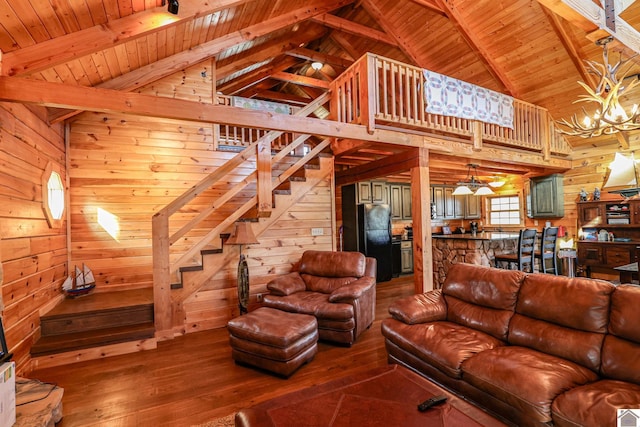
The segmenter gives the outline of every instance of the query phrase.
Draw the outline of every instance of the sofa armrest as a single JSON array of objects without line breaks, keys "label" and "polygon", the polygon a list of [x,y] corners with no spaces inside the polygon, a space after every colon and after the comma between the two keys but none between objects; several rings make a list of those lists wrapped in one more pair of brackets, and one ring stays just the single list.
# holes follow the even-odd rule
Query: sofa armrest
[{"label": "sofa armrest", "polygon": [[335,303],[336,302],[347,302],[354,299],[360,298],[365,293],[373,287],[375,287],[376,283],[375,278],[366,276],[364,276],[355,281],[350,283],[335,290],[329,295],[329,302]]},{"label": "sofa armrest", "polygon": [[431,322],[441,320],[446,320],[447,306],[442,294],[441,290],[434,290],[425,293],[414,295],[400,299],[392,303],[389,308],[389,312],[393,317],[402,322],[408,324],[413,324]]},{"label": "sofa armrest", "polygon": [[288,274],[276,277],[267,284],[267,288],[271,294],[279,296],[286,296],[298,292],[307,290],[305,283],[298,272],[293,272]]}]

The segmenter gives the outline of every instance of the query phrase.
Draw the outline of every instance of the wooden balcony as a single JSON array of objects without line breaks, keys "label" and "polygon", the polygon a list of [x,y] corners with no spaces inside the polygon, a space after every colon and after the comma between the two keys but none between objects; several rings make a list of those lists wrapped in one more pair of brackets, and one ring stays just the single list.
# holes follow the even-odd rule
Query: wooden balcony
[{"label": "wooden balcony", "polygon": [[331,118],[339,122],[365,125],[371,133],[377,129],[391,129],[414,133],[449,135],[466,138],[479,150],[484,144],[540,153],[545,160],[552,156],[566,156],[571,152],[571,148],[554,123],[546,109],[514,98],[514,118],[513,129],[479,121],[427,113],[424,94],[425,80],[423,69],[372,54],[366,54],[332,82]]}]

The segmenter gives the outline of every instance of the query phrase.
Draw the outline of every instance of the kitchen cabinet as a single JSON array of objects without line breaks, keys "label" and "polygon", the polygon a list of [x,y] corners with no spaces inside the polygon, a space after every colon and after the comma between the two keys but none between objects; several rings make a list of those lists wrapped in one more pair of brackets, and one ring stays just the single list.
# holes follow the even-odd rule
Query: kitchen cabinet
[{"label": "kitchen cabinet", "polygon": [[387,183],[384,181],[361,181],[342,188],[347,187],[354,186],[355,194],[355,199],[357,204],[367,203],[380,204],[384,204],[389,203],[389,191]]},{"label": "kitchen cabinet", "polygon": [[412,220],[412,200],[411,185],[404,184],[401,189],[402,193],[402,220]]},{"label": "kitchen cabinet", "polygon": [[465,219],[480,219],[482,211],[481,208],[481,197],[472,195],[466,195],[465,198],[465,216],[464,214]]},{"label": "kitchen cabinet", "polygon": [[564,216],[564,198],[563,175],[559,174],[548,175],[550,176],[531,178],[530,183],[530,209],[528,209],[532,218],[556,218]]},{"label": "kitchen cabinet", "polygon": [[389,184],[390,200],[392,220],[399,220],[403,219],[402,210],[402,184]]},{"label": "kitchen cabinet", "polygon": [[400,246],[401,258],[401,274],[413,273],[413,248],[412,241],[402,241]]},{"label": "kitchen cabinet", "polygon": [[471,195],[459,196],[455,196],[451,193],[455,190],[455,186],[435,185],[431,187],[432,193],[432,202],[434,202],[436,207],[436,216],[434,219],[477,219],[481,218],[481,197]]}]

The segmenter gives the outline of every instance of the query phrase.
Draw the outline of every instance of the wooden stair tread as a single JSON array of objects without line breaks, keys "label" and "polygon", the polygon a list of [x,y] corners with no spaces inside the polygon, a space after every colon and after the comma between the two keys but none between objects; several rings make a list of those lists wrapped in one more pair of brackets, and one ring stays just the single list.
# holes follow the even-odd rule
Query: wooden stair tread
[{"label": "wooden stair tread", "polygon": [[124,326],[60,335],[42,337],[35,343],[31,349],[31,353],[32,357],[47,355],[117,343],[140,340],[154,337],[155,331],[153,322],[141,324]]},{"label": "wooden stair tread", "polygon": [[142,289],[108,292],[95,292],[86,296],[74,299],[65,299],[59,304],[41,318],[59,317],[88,312],[103,311],[107,311],[127,307],[141,305],[153,304],[153,288],[142,288]]}]

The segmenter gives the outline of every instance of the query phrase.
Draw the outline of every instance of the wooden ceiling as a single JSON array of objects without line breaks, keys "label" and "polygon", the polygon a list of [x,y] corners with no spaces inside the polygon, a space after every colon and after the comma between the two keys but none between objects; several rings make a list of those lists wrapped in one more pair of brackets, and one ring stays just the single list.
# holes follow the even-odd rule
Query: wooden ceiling
[{"label": "wooden ceiling", "polygon": [[[555,0],[181,0],[178,15],[169,14],[162,0],[0,0],[0,49],[2,53],[1,74],[68,84],[131,91],[192,65],[215,58],[217,90],[224,94],[259,98],[302,105],[326,90],[327,83],[367,51],[422,67],[498,91],[547,108],[555,119],[568,118],[580,109],[573,103],[583,92],[576,81],[593,79],[587,74],[584,60],[602,61],[602,50],[593,42],[604,35],[597,25]],[[344,156],[336,161],[345,167],[400,153],[397,149],[377,146]],[[616,0],[616,7],[625,8],[617,18],[636,28],[640,27],[640,7],[628,0]],[[523,168],[481,161],[480,173],[489,175],[498,172],[524,174]],[[444,174],[460,167],[464,160],[452,161],[435,156],[433,170]],[[617,144],[616,140],[573,138],[570,142],[577,148],[600,144]],[[627,46],[617,43],[613,48],[628,57],[637,48],[632,37]],[[50,119],[54,121],[69,117],[69,111],[49,110]],[[600,2],[593,0],[566,1],[598,9]],[[314,59],[326,64],[320,71],[313,70],[310,65]],[[631,74],[640,71],[634,57]],[[529,173],[544,172],[544,164],[540,168]],[[632,142],[640,139],[632,134]]]}]

